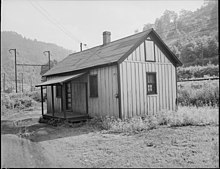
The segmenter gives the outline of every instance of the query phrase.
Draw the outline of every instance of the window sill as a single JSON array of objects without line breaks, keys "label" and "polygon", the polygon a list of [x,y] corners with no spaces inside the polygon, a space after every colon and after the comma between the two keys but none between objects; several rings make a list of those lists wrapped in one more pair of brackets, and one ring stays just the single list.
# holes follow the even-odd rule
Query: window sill
[{"label": "window sill", "polygon": [[146,94],[151,96],[154,95],[159,95],[156,93],[148,94],[150,93]]},{"label": "window sill", "polygon": [[154,60],[145,60],[145,62],[157,62]]}]

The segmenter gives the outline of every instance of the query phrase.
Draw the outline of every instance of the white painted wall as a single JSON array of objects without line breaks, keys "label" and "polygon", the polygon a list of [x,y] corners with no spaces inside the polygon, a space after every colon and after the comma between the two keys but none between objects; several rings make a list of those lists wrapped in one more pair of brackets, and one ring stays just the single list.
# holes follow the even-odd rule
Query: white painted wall
[{"label": "white painted wall", "polygon": [[[144,43],[142,43],[135,51],[128,56],[128,58],[123,61],[120,65],[121,89],[122,117],[125,118],[135,116],[137,115],[154,114],[159,111],[164,110],[175,110],[176,106],[175,104],[176,96],[176,80],[175,69],[174,65],[170,62],[160,49],[155,44],[155,62],[146,62],[145,59]],[[147,95],[146,72],[156,72],[157,88],[157,94],[151,95]],[[145,50],[148,51],[146,55],[147,59],[152,57],[153,45],[149,44],[145,46],[149,49]]]}]

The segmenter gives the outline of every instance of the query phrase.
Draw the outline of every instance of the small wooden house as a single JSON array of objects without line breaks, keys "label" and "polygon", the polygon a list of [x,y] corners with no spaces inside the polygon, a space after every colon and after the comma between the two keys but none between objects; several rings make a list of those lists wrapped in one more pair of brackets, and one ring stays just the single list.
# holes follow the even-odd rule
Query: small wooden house
[{"label": "small wooden house", "polygon": [[72,118],[81,116],[85,117],[104,116],[115,116],[123,119],[135,116],[140,116],[148,114],[154,114],[159,111],[164,110],[176,110],[177,105],[176,102],[177,94],[176,67],[182,64],[177,57],[173,54],[155,31],[152,29],[139,33],[111,42],[110,32],[103,32],[103,44],[81,52],[71,54],[64,59],[43,75],[48,80],[36,86],[40,86],[43,93],[43,86],[46,86],[47,98],[47,111],[45,115],[42,109],[43,117],[49,117]]}]

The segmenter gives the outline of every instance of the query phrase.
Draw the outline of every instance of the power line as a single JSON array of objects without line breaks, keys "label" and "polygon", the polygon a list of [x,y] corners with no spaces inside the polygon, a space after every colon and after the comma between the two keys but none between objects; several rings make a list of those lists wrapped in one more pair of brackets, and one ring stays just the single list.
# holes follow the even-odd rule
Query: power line
[{"label": "power line", "polygon": [[43,10],[48,17],[49,17],[58,25],[68,34],[74,38],[74,39],[78,41],[78,43],[82,42],[76,37],[68,30],[61,24],[60,23],[59,21],[52,17],[53,16],[49,14],[46,9],[41,6],[37,1],[35,1],[38,7]]},{"label": "power line", "polygon": [[69,38],[74,41],[78,43],[82,42],[74,37],[71,36],[74,36],[64,30],[64,28],[63,28],[50,18],[44,13],[46,12],[44,12],[31,1],[29,1],[34,8],[44,16],[44,18],[45,18],[50,22],[53,24],[61,31]]}]

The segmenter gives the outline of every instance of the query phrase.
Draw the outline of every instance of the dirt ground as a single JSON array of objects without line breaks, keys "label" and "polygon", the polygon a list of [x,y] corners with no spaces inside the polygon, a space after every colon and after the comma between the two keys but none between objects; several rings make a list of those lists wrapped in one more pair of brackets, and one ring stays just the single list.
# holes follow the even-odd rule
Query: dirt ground
[{"label": "dirt ground", "polygon": [[[132,168],[137,167],[166,167],[170,168],[183,167],[203,167],[207,168],[214,167],[219,167],[219,126],[192,126],[172,128],[161,126],[159,128],[135,134],[109,134],[104,131],[97,130],[84,124],[73,127],[63,127],[65,126],[55,127],[37,122],[37,116],[40,117],[40,110],[25,112],[13,117],[8,116],[2,118],[1,125],[1,167],[9,168],[14,167],[65,167],[101,168],[108,167],[128,167]],[[26,129],[30,134],[27,139],[18,137],[18,134],[26,125]]]}]

